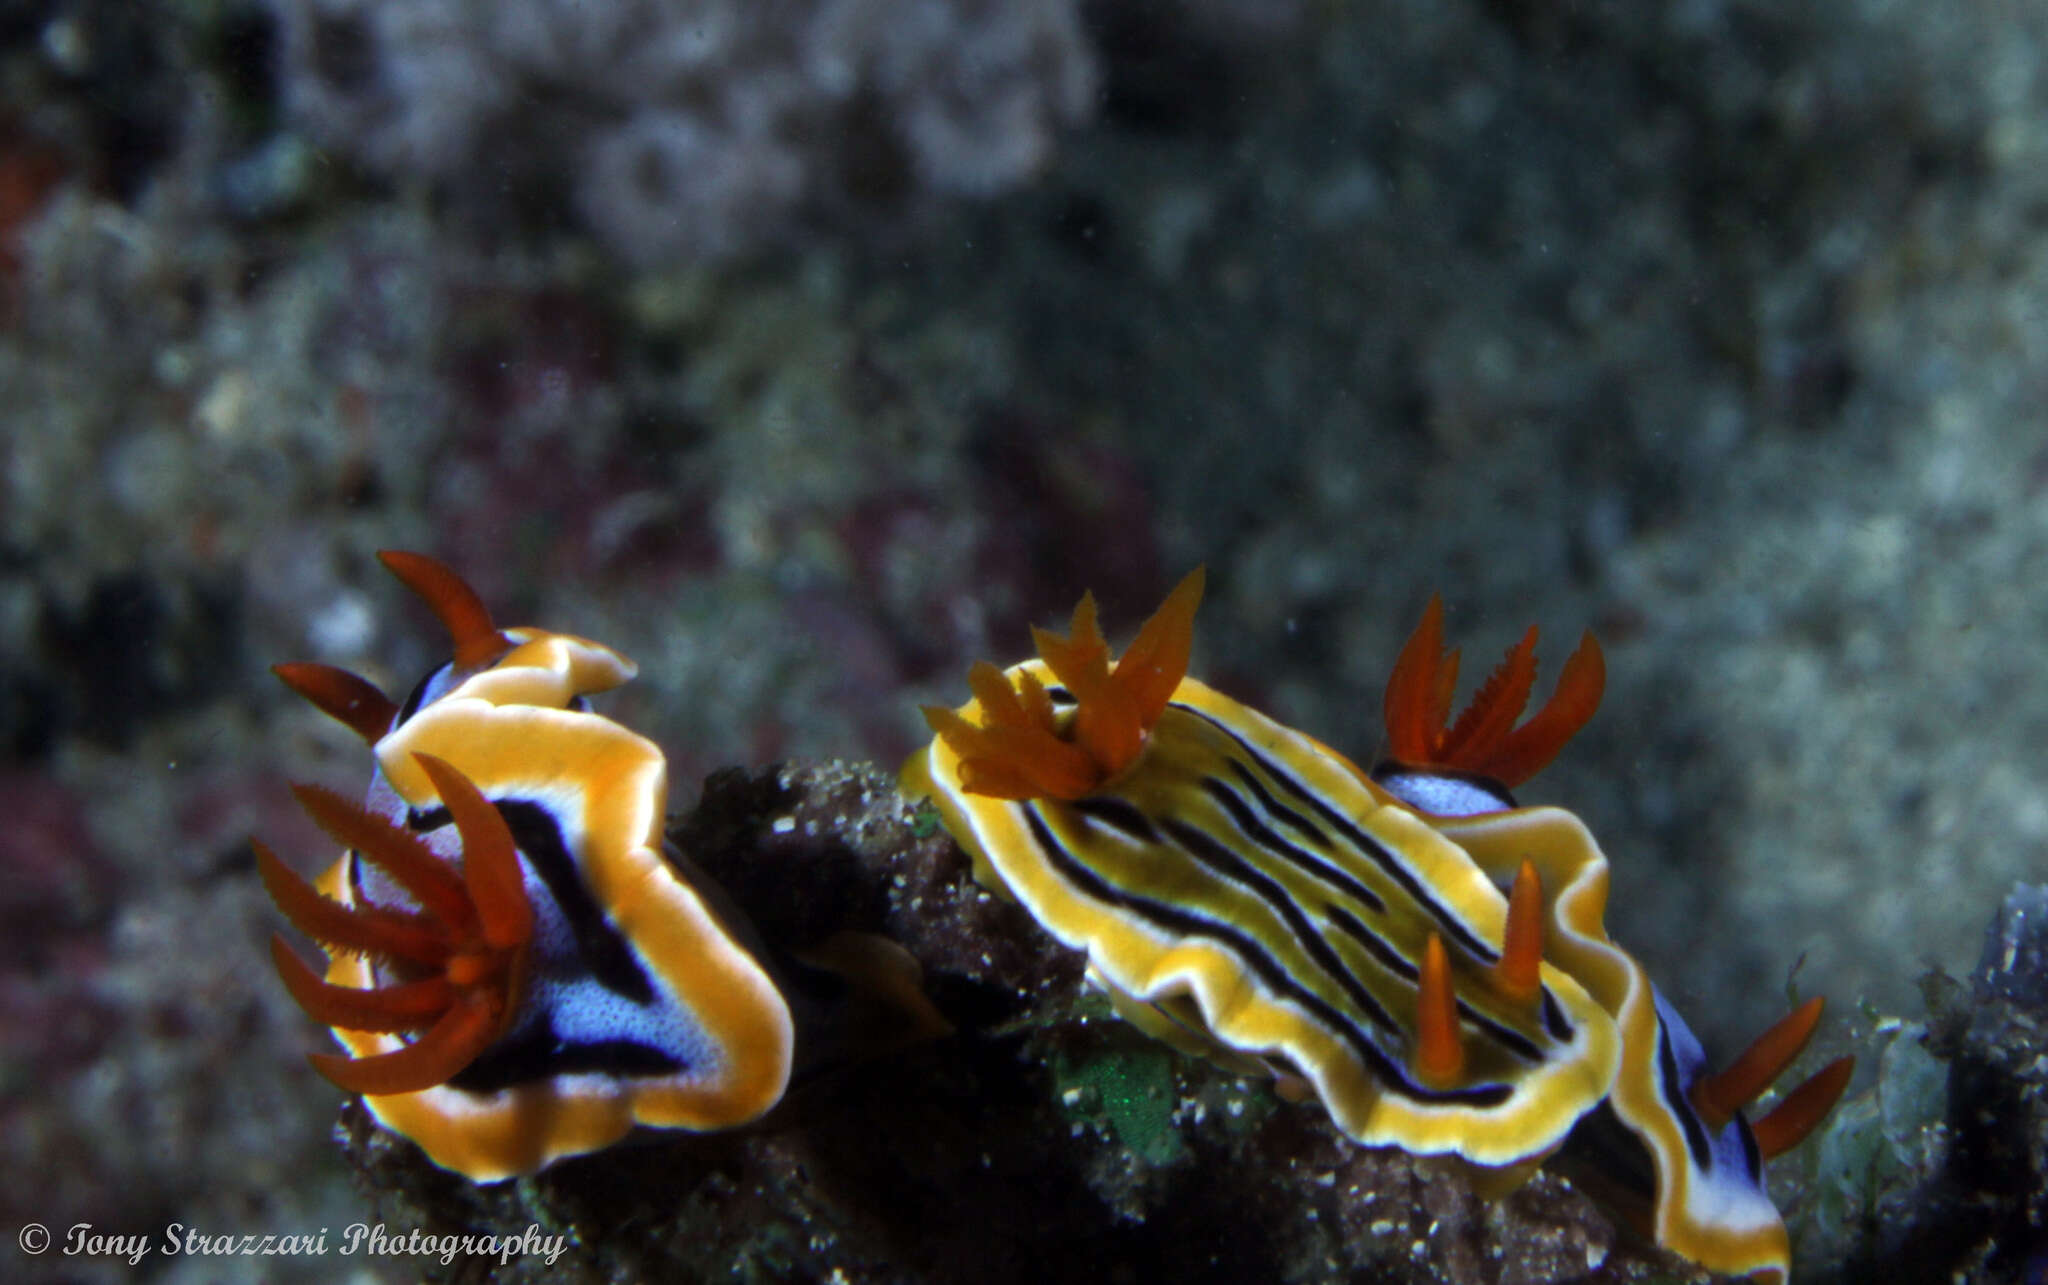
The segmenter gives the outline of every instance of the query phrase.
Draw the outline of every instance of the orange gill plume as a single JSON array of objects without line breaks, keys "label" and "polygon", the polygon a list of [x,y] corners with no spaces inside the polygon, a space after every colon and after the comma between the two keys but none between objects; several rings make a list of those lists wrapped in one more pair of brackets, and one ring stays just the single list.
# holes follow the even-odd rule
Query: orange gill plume
[{"label": "orange gill plume", "polygon": [[314,786],[294,787],[303,807],[336,840],[389,875],[420,908],[343,904],[320,895],[259,842],[254,847],[265,887],[291,924],[334,952],[362,954],[404,979],[364,990],[326,983],[278,937],[273,936],[273,957],[286,988],[311,1017],[331,1027],[384,1033],[421,1032],[411,1043],[390,1053],[356,1059],[330,1054],[310,1054],[312,1065],[336,1085],[353,1092],[386,1095],[419,1091],[448,1081],[504,1032],[519,1002],[534,921],[512,835],[499,811],[465,776],[441,759],[421,753],[414,757],[448,809],[461,842],[461,872],[406,828]]},{"label": "orange gill plume", "polygon": [[1402,649],[1384,694],[1384,716],[1389,739],[1387,757],[1407,767],[1470,773],[1512,788],[1539,772],[1586,723],[1598,707],[1605,686],[1604,658],[1597,642],[1589,631],[1565,663],[1551,699],[1521,727],[1515,726],[1531,695],[1536,673],[1535,648],[1539,631],[1532,625],[1484,683],[1455,723],[1449,722],[1460,653],[1443,649],[1442,598],[1433,594],[1419,625]]},{"label": "orange gill plume", "polygon": [[1091,593],[1082,596],[1066,636],[1033,627],[1033,636],[1042,660],[1075,701],[1075,710],[1064,736],[1049,693],[1033,674],[1020,670],[1015,688],[1001,669],[982,661],[970,671],[969,682],[980,711],[980,724],[941,706],[922,707],[928,725],[959,755],[963,789],[980,795],[1012,799],[1049,798],[1071,800],[1087,796],[1131,766],[1187,671],[1194,618],[1204,588],[1204,569],[1198,566],[1176,586],[1112,668]]}]

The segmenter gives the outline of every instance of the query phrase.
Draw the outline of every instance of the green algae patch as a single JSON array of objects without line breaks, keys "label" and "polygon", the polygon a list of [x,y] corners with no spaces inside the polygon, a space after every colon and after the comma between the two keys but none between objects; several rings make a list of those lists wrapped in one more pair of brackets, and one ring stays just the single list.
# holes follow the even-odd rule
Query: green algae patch
[{"label": "green algae patch", "polygon": [[1946,1149],[1941,1127],[1947,1104],[1948,1065],[1927,1046],[1928,1029],[1918,1023],[1889,1022],[1872,1040],[1880,1043],[1875,1082],[1869,1089],[1839,1104],[1817,1137],[1797,1152],[1796,1167],[1807,1197],[1789,1205],[1799,1256],[1818,1261],[1844,1261],[1867,1248],[1868,1232],[1886,1217],[1886,1210],[1918,1189],[1942,1163]]},{"label": "green algae patch", "polygon": [[1119,1143],[1147,1166],[1162,1167],[1179,1162],[1189,1154],[1174,1125],[1178,1093],[1172,1053],[1164,1048],[1120,1045],[1095,1050],[1085,1055],[1056,1054],[1052,1066],[1059,1103],[1072,1118],[1104,1126]]}]

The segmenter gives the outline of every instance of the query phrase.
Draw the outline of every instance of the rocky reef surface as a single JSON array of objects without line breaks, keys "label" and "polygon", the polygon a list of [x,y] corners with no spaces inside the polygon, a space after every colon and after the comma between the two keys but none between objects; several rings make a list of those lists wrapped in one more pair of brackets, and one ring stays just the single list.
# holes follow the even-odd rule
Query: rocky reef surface
[{"label": "rocky reef surface", "polygon": [[[1830,1132],[1786,1168],[1805,1279],[1859,1280],[1873,1262],[2000,1282],[2038,1270],[2039,1165],[2026,1142],[2037,1040],[2015,981],[1965,980],[1986,919],[2016,881],[2038,882],[2048,830],[2048,685],[2038,680],[2048,519],[2040,300],[2047,294],[2048,18],[2004,5],[1780,4],[925,4],[897,31],[863,3],[801,4],[803,49],[739,24],[659,36],[642,4],[547,62],[519,32],[575,30],[576,5],[318,0],[31,0],[0,15],[0,807],[1,1224],[290,1233],[346,1226],[364,1211],[328,1135],[333,1098],[300,1057],[319,1040],[264,969],[273,927],[247,852],[255,833],[310,871],[329,847],[291,808],[287,779],[361,788],[361,747],[275,688],[264,665],[317,658],[404,690],[439,646],[368,553],[418,547],[454,562],[500,613],[615,643],[644,668],[607,710],[665,747],[680,811],[700,778],[731,765],[897,760],[920,735],[916,702],[957,699],[971,659],[1008,660],[1092,587],[1116,639],[1194,562],[1211,567],[1195,672],[1346,750],[1370,753],[1387,665],[1431,590],[1472,655],[1491,655],[1533,619],[1555,644],[1592,625],[1611,658],[1606,709],[1528,796],[1580,811],[1615,860],[1614,926],[1716,1050],[1738,1047],[1799,992],[1834,1001],[1822,1055],[1858,1051],[1864,1076]],[[1255,1089],[1170,1060],[1174,1136],[1075,1115],[1104,1172],[1153,1156],[1133,1190],[1162,1191],[1240,1152],[1218,1122],[1232,1100],[1318,1157],[1310,1177],[1397,1162],[1339,1152],[1312,1110],[1258,1108]],[[1338,1235],[1339,1197],[1254,1206],[1352,1271],[1462,1270],[1406,1248],[1431,1224],[1488,1228],[1520,1206],[1463,1204],[1432,1176]],[[158,1252],[138,1269],[164,1279],[333,1279],[366,1266],[343,1258],[174,1260]],[[1019,1111],[1068,1111],[1113,1093],[1060,1079],[1059,1044],[1015,1035]],[[645,144],[635,224],[602,213],[585,180],[618,138]],[[1061,1209],[1118,1209],[1132,1255],[1173,1202],[1083,1177]],[[730,50],[717,68],[589,83],[622,40],[654,62]],[[0,1267],[72,1280],[127,1276],[119,1257],[28,1258],[4,1235]],[[847,1216],[848,1270],[900,1250],[875,1213]],[[893,1073],[881,1060],[813,1088],[803,1119]],[[1157,1068],[1117,1025],[1047,1018]],[[1588,1245],[1564,1240],[1531,1280],[1583,1276]],[[731,160],[683,183],[676,156]],[[773,1130],[682,1151],[770,1146]],[[943,1082],[935,1049],[900,1057]]]},{"label": "rocky reef surface", "polygon": [[1587,1278],[1618,1282],[1688,1279],[1684,1263],[1627,1241],[1587,1198],[1547,1175],[1499,1204],[1480,1200],[1453,1166],[1349,1144],[1315,1106],[1283,1104],[1269,1088],[1180,1057],[1124,1024],[1082,982],[1079,957],[1048,939],[1021,909],[980,889],[934,815],[906,806],[890,773],[833,761],[713,776],[697,809],[672,823],[671,837],[728,887],[771,944],[798,949],[840,926],[883,933],[904,944],[923,967],[929,995],[955,1028],[949,1036],[824,1073],[756,1126],[727,1136],[660,1139],[561,1164],[534,1178],[483,1189],[439,1170],[351,1104],[338,1131],[379,1219],[434,1235],[562,1236],[564,1250],[553,1264],[530,1252],[500,1266],[475,1256],[428,1268],[433,1278],[586,1281],[677,1279],[1024,1282],[1077,1274],[1112,1279],[1525,1283]]}]

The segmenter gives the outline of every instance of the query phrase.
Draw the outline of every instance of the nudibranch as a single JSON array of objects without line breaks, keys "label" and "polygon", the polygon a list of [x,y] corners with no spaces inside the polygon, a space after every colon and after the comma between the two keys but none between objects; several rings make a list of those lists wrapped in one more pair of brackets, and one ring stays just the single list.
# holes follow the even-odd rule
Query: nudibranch
[{"label": "nudibranch", "polygon": [[1752,1124],[1742,1113],[1798,1057],[1818,1023],[1823,1002],[1810,999],[1760,1037],[1724,1071],[1711,1072],[1699,1040],[1634,959],[1609,939],[1603,926],[1607,861],[1580,818],[1556,807],[1518,807],[1508,791],[1531,777],[1590,716],[1600,700],[1605,667],[1590,632],[1566,663],[1551,703],[1513,731],[1533,684],[1536,631],[1529,630],[1452,727],[1445,728],[1458,657],[1443,652],[1441,602],[1433,598],[1395,666],[1384,700],[1389,754],[1371,774],[1498,881],[1532,865],[1545,888],[1575,878],[1598,892],[1579,905],[1559,898],[1549,912],[1570,922],[1551,929],[1555,958],[1616,1018],[1624,1053],[1609,1097],[1575,1132],[1561,1160],[1563,1169],[1662,1245],[1714,1271],[1780,1283],[1789,1272],[1788,1234],[1765,1186],[1763,1162],[1796,1146],[1823,1121],[1849,1083],[1854,1059],[1839,1057],[1816,1072]]},{"label": "nudibranch", "polygon": [[1509,791],[1548,763],[1597,708],[1604,682],[1602,655],[1589,635],[1565,667],[1552,701],[1516,727],[1535,678],[1533,629],[1453,724],[1456,657],[1442,654],[1440,605],[1433,603],[1395,670],[1386,698],[1390,756],[1375,772],[1186,676],[1201,570],[1182,581],[1115,664],[1084,595],[1066,637],[1034,630],[1039,656],[1003,670],[977,663],[967,705],[925,709],[935,739],[903,768],[904,793],[930,800],[986,885],[1018,900],[1055,939],[1086,954],[1089,975],[1122,1014],[1156,1036],[1240,1070],[1264,1069],[1315,1092],[1341,1130],[1362,1143],[1451,1156],[1498,1172],[1490,1188],[1509,1186],[1562,1147],[1609,1179],[1599,1186],[1661,1242],[1711,1268],[1782,1280],[1787,1260],[1783,1227],[1761,1188],[1761,1157],[1791,1146],[1823,1116],[1846,1082],[1845,1063],[1824,1070],[1752,1129],[1739,1112],[1797,1053],[1819,1012],[1810,1004],[1720,1076],[1707,1076],[1698,1043],[1605,930],[1608,861],[1574,817],[1557,809],[1518,809]]},{"label": "nudibranch", "polygon": [[[1532,882],[1504,891],[1439,832],[1329,749],[1185,676],[1201,571],[1181,583],[1112,668],[1091,598],[1083,597],[1067,637],[1037,632],[1040,657],[1001,671],[984,662],[969,675],[974,699],[960,709],[926,708],[936,738],[905,765],[905,794],[930,799],[985,883],[1014,897],[1061,943],[1086,953],[1090,974],[1121,1012],[1148,1031],[1236,1066],[1260,1065],[1316,1093],[1344,1132],[1364,1143],[1459,1157],[1489,1169],[1528,1165],[1560,1145],[1576,1120],[1606,1096],[1622,1054],[1612,1018],[1577,980],[1552,962]],[[1550,895],[1579,896],[1586,890],[1561,884]]]},{"label": "nudibranch", "polygon": [[544,629],[496,627],[478,596],[450,568],[422,555],[386,551],[380,560],[434,610],[453,638],[453,657],[427,674],[401,706],[351,672],[311,663],[277,666],[280,678],[370,744],[377,766],[363,806],[308,786],[297,791],[304,806],[346,850],[314,887],[256,844],[262,880],[289,921],[329,950],[324,978],[278,937],[272,951],[284,983],[308,1014],[330,1027],[349,1055],[313,1054],[313,1066],[442,1166],[483,1182],[531,1173],[558,1159],[606,1147],[640,1126],[703,1131],[749,1123],[778,1102],[790,1079],[795,1033],[791,1010],[739,919],[663,837],[667,763],[653,743],[590,710],[587,698],[631,680],[635,664],[604,645]]}]

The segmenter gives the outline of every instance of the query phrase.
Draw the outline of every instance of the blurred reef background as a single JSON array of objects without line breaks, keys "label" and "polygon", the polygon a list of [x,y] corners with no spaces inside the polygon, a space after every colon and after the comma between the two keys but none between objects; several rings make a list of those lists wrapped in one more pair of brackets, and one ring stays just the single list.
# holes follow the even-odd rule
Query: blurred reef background
[{"label": "blurred reef background", "polygon": [[[1089,587],[1120,641],[1187,566],[1209,565],[1194,672],[1360,758],[1375,749],[1385,673],[1432,590],[1475,667],[1539,621],[1552,667],[1587,625],[1607,644],[1610,688],[1593,726],[1524,795],[1584,815],[1616,864],[1609,925],[1724,1056],[1806,994],[1834,1001],[1820,1055],[1861,1054],[1857,1096],[1787,1175],[1804,1280],[1850,1280],[1906,1235],[1926,1279],[2016,1280],[2048,1259],[2039,1221],[2048,1142],[1986,1154],[1971,1129],[2038,1119],[2048,973],[2020,897],[1985,934],[2013,885],[2048,873],[2048,237],[2048,6],[1975,3],[1166,0],[21,0],[0,21],[0,1145],[0,1262],[64,1279],[115,1279],[121,1263],[19,1257],[15,1226],[304,1232],[365,1216],[333,1133],[337,1095],[300,1056],[321,1041],[271,976],[251,834],[311,871],[331,858],[284,785],[361,786],[362,749],[263,672],[273,660],[326,660],[403,692],[442,641],[369,554],[401,546],[451,561],[499,612],[616,644],[643,672],[606,710],[666,748],[677,813],[714,769],[838,758],[892,766],[923,737],[917,702],[960,700],[971,659],[1014,660]],[[158,1279],[328,1279],[366,1270],[360,1260],[165,1260],[139,1269]],[[1133,1227],[1174,1200],[1172,1135],[1128,1150],[1168,1175],[1118,1191]]]}]

